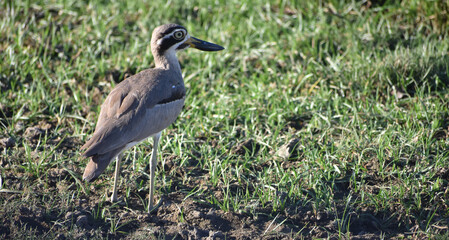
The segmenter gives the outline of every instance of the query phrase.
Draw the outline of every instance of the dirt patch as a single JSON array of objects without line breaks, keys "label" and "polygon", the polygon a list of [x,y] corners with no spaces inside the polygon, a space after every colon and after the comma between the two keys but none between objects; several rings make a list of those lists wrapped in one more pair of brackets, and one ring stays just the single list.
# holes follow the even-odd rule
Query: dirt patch
[{"label": "dirt patch", "polygon": [[[67,210],[62,214],[57,214],[48,209],[21,206],[18,211],[7,215],[11,219],[5,218],[1,221],[0,235],[5,239],[20,237],[20,231],[31,231],[41,236],[56,237],[62,239],[74,236],[89,238],[96,236],[118,239],[125,237],[132,239],[142,239],[153,236],[163,236],[168,239],[253,239],[262,237],[262,239],[294,239],[299,236],[328,237],[338,237],[329,233],[337,231],[338,225],[335,221],[330,221],[331,216],[323,213],[317,214],[305,208],[292,208],[273,217],[263,212],[253,216],[231,212],[226,212],[216,209],[212,206],[190,199],[182,200],[186,197],[178,192],[163,197],[163,203],[155,213],[149,215],[142,210],[130,210],[123,207],[112,208],[111,215],[116,217],[114,226],[106,219],[98,219],[94,214],[98,206],[88,207],[77,207],[77,210],[71,211]],[[358,232],[354,235],[359,239],[378,239],[381,230],[375,217],[367,218],[361,215],[355,222],[355,226],[349,229]],[[111,227],[116,227],[112,233]],[[69,232],[72,227],[75,231]],[[55,236],[54,229],[58,232]]]},{"label": "dirt patch", "polygon": [[261,147],[261,145],[256,142],[256,141],[252,139],[248,139],[246,140],[241,142],[237,144],[231,149],[231,153],[239,155],[243,155],[247,154],[251,156],[256,155],[259,151]]},{"label": "dirt patch", "polygon": [[[0,213],[3,217],[0,221],[0,236],[4,239],[16,239],[31,233],[44,238],[61,239],[73,238],[144,239],[153,238],[182,239],[294,239],[302,237],[311,238],[327,238],[336,239],[342,237],[337,234],[341,228],[346,228],[347,236],[356,239],[378,239],[384,231],[391,231],[390,227],[395,225],[388,217],[388,213],[382,215],[369,210],[363,211],[353,210],[344,215],[345,209],[344,201],[337,203],[335,213],[317,209],[296,199],[289,199],[286,193],[279,193],[280,198],[286,203],[284,208],[273,213],[271,204],[263,206],[256,201],[248,204],[247,211],[223,211],[215,205],[205,201],[206,197],[188,196],[189,187],[179,182],[180,186],[177,191],[158,195],[161,199],[162,205],[152,214],[145,213],[143,203],[147,201],[147,191],[130,190],[135,193],[124,198],[123,185],[119,191],[122,201],[115,204],[105,201],[104,188],[86,187],[89,194],[79,193],[75,172],[81,169],[72,169],[52,168],[47,171],[46,177],[39,180],[25,174],[19,175],[2,175],[8,178],[6,185],[16,189],[12,192],[0,192],[2,206]],[[30,187],[19,183],[27,178],[38,183]],[[99,184],[109,188],[111,183],[106,179],[104,183],[100,180]],[[230,190],[238,191],[238,184]],[[220,194],[215,194],[218,200],[222,200]],[[219,191],[211,186],[210,191]]]}]

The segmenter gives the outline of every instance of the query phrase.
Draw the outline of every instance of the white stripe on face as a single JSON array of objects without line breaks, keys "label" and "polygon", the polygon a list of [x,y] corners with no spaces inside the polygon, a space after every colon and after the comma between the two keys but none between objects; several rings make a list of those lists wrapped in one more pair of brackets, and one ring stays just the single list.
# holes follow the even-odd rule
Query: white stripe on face
[{"label": "white stripe on face", "polygon": [[188,37],[187,39],[188,33],[185,31],[187,30],[181,29],[176,29],[174,30],[168,34],[167,34],[162,38],[157,41],[157,44],[160,45],[161,45],[162,41],[165,39],[173,37],[174,32],[179,31],[183,31],[185,36],[184,39],[184,41],[183,42],[188,39]]}]

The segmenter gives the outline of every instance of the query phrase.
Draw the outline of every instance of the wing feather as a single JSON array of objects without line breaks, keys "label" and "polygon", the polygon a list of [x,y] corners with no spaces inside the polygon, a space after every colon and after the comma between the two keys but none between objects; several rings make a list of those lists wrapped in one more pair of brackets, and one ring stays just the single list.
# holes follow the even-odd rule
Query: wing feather
[{"label": "wing feather", "polygon": [[[102,154],[122,148],[129,143],[139,141],[157,132],[153,133],[149,124],[151,124],[148,114],[150,109],[154,108],[161,100],[173,98],[174,93],[177,98],[182,97],[182,105],[184,101],[185,90],[183,85],[179,88],[173,88],[170,79],[171,75],[157,69],[148,69],[125,80],[118,85],[108,96],[102,106],[96,129],[92,137],[81,149],[86,149],[83,155],[87,157],[98,154]],[[154,116],[153,122],[159,116]],[[153,131],[161,131],[162,129],[155,129]]]}]

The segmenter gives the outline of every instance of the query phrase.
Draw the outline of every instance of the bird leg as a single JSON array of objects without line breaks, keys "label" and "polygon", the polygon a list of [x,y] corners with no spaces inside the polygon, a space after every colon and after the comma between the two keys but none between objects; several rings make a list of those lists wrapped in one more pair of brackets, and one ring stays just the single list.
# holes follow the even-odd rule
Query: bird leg
[{"label": "bird leg", "polygon": [[120,167],[122,156],[121,152],[119,155],[117,155],[115,171],[114,177],[114,181],[113,192],[111,198],[111,202],[116,202],[117,200],[117,191],[118,179],[120,175]]},{"label": "bird leg", "polygon": [[153,136],[154,143],[153,146],[152,156],[149,164],[150,166],[150,180],[149,197],[149,201],[148,212],[151,212],[153,209],[153,203],[154,189],[155,169],[157,165],[157,152],[160,136],[161,138],[161,134],[160,132]]}]

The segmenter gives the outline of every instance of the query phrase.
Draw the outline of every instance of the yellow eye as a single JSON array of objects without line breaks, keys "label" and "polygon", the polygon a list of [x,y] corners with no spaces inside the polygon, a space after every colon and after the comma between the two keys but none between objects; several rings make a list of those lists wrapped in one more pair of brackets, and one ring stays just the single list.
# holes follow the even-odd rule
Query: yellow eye
[{"label": "yellow eye", "polygon": [[184,32],[182,31],[175,31],[173,35],[176,40],[180,40],[184,38]]}]

